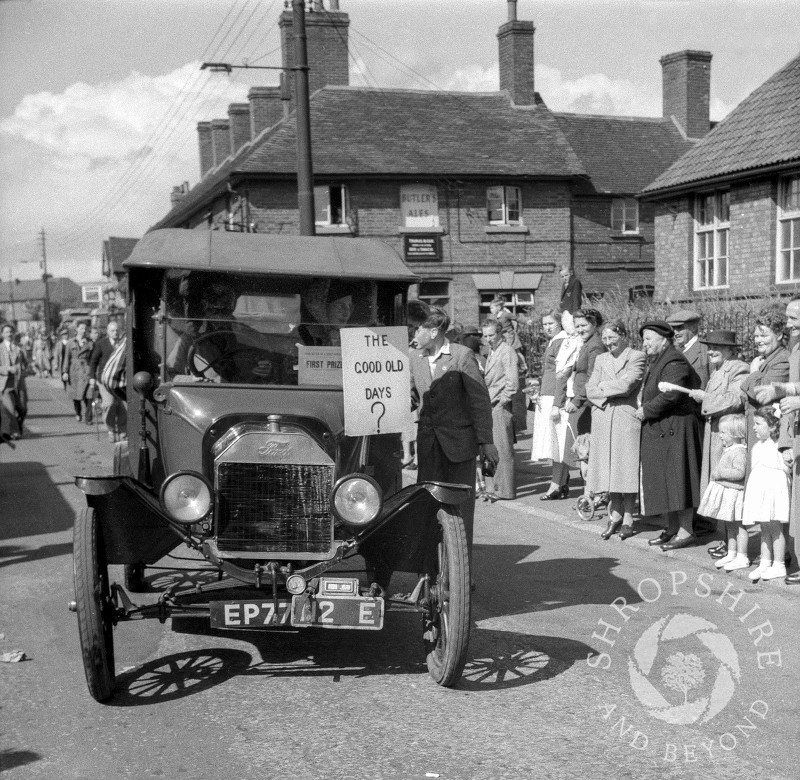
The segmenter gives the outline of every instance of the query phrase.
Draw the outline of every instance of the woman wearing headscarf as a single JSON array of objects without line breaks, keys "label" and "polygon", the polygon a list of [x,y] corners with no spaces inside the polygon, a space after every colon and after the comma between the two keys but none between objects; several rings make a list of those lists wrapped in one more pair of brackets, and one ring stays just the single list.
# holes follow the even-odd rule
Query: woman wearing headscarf
[{"label": "woman wearing headscarf", "polygon": [[686,358],[673,344],[674,330],[664,320],[649,320],[640,329],[644,351],[649,359],[642,385],[641,404],[635,414],[642,424],[640,450],[641,474],[641,513],[648,516],[660,515],[667,521],[667,528],[656,538],[649,540],[650,545],[659,544],[664,551],[695,545],[696,539],[692,533],[693,514],[701,499],[700,476],[702,449],[698,408],[688,392],[699,388],[699,378]]}]

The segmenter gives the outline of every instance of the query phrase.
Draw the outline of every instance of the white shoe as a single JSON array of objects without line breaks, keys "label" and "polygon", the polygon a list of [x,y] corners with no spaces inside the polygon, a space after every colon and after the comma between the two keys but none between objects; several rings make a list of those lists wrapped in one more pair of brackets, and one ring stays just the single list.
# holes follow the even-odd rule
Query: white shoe
[{"label": "white shoe", "polygon": [[733,560],[723,566],[724,571],[728,572],[736,570],[748,568],[750,565],[749,559],[743,555],[737,554]]},{"label": "white shoe", "polygon": [[768,580],[779,578],[784,578],[786,575],[786,566],[782,563],[774,563],[766,569],[761,575],[761,579]]},{"label": "white shoe", "polygon": [[772,561],[768,559],[766,560],[762,559],[757,568],[748,574],[748,578],[752,581],[756,581],[762,578],[764,574],[772,565]]},{"label": "white shoe", "polygon": [[736,556],[736,552],[729,552],[722,558],[716,560],[714,564],[716,568],[721,568],[734,560]]}]

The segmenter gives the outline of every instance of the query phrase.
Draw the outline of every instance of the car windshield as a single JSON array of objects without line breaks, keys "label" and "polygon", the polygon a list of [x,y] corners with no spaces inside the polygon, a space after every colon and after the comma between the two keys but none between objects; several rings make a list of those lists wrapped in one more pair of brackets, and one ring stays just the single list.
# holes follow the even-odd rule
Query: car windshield
[{"label": "car windshield", "polygon": [[165,366],[167,380],[179,383],[211,382],[286,385],[309,384],[341,384],[340,330],[344,327],[386,324],[390,312],[380,312],[377,283],[367,280],[315,279],[171,270],[165,274],[163,293],[164,329],[157,349]]}]

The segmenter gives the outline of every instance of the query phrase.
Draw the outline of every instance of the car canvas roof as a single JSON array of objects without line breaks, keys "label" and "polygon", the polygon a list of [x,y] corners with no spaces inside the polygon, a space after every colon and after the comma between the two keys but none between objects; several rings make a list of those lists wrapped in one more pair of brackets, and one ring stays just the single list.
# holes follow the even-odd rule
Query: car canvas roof
[{"label": "car canvas roof", "polygon": [[302,276],[354,278],[412,283],[419,280],[408,268],[394,249],[379,240],[366,238],[289,236],[171,228],[151,231],[138,242],[124,264],[126,268],[146,267]]}]

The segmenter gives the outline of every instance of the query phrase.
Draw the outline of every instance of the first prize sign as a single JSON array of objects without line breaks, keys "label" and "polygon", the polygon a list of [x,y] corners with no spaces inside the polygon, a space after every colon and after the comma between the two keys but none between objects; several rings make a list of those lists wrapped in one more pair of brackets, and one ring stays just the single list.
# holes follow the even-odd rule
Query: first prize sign
[{"label": "first prize sign", "polygon": [[407,429],[410,423],[410,379],[408,349],[408,331],[406,327],[347,328],[340,330],[341,338],[345,431],[347,436],[357,436],[401,432]]}]

